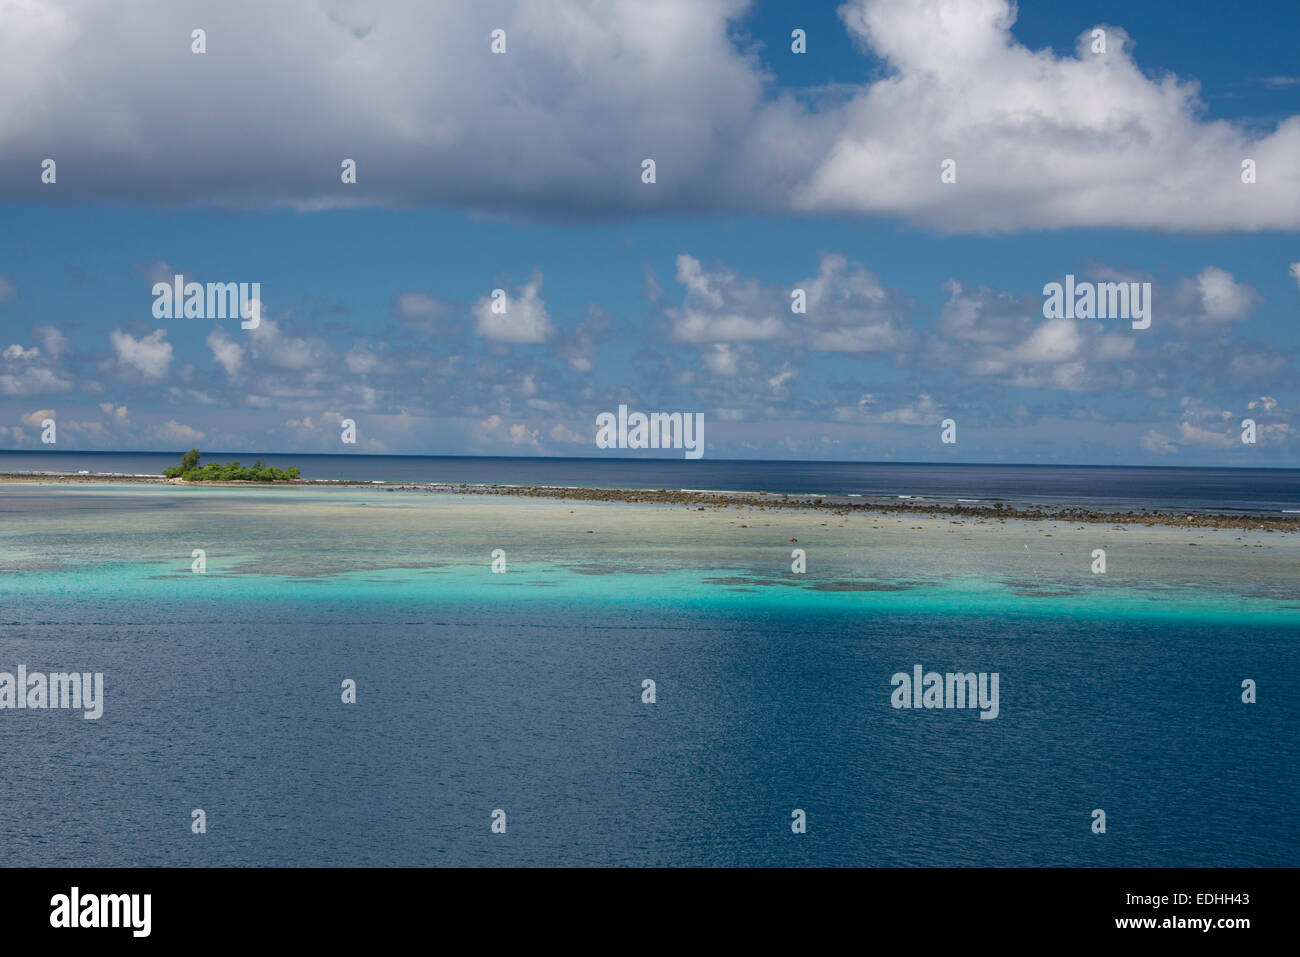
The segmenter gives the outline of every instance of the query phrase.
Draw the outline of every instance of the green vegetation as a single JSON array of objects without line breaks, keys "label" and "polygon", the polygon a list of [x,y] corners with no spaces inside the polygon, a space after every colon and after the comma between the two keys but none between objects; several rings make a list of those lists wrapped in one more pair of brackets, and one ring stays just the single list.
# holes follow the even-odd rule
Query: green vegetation
[{"label": "green vegetation", "polygon": [[265,465],[259,458],[251,468],[241,466],[238,461],[224,464],[212,462],[199,467],[200,452],[192,448],[182,456],[180,465],[166,468],[162,474],[168,478],[181,478],[190,482],[213,481],[244,481],[271,482],[296,480],[300,474],[296,466],[283,470]]}]

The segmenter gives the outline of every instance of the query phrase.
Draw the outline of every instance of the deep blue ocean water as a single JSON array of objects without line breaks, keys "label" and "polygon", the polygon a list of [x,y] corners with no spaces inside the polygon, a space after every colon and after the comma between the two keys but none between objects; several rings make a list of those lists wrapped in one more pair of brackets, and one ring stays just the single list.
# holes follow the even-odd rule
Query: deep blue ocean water
[{"label": "deep blue ocean water", "polygon": [[[103,671],[105,714],[95,722],[68,711],[0,711],[0,865],[974,865],[1293,866],[1300,861],[1300,603],[1286,576],[1297,563],[1290,537],[1262,532],[1203,533],[1201,547],[1145,542],[1156,533],[1095,530],[1112,551],[1110,575],[1087,572],[1093,530],[988,527],[886,536],[870,521],[836,532],[804,512],[799,537],[812,562],[806,579],[789,575],[789,529],[766,530],[762,512],[732,519],[661,507],[355,491],[0,485],[0,669]],[[893,709],[889,676],[917,663],[928,669],[999,672],[1000,716],[986,722],[976,710]],[[489,549],[502,544],[511,558],[508,574],[489,571]],[[1259,704],[1241,703],[1242,678],[1259,682]],[[340,703],[342,678],[358,681],[358,704]],[[191,809],[206,811],[208,834],[190,833]],[[191,548],[207,549],[207,573],[191,572]],[[507,811],[507,834],[490,833],[491,811]],[[1090,832],[1092,809],[1107,811],[1107,834]],[[792,809],[807,812],[807,834],[790,832]],[[642,679],[657,681],[657,702],[641,702]],[[821,590],[850,579],[881,590]]]},{"label": "deep blue ocean water", "polygon": [[[24,624],[32,664],[92,661],[110,676],[106,714],[98,722],[63,713],[4,715],[6,774],[0,788],[3,864],[348,865],[508,864],[727,865],[1294,865],[1298,862],[1296,708],[1277,705],[1300,690],[1292,630],[1136,623],[1108,625],[900,615],[882,619],[719,615],[622,608],[615,622],[596,607],[538,600],[524,608],[440,603],[387,608],[344,600],[335,604],[274,602],[210,617],[116,603],[79,613],[49,607],[50,624]],[[1002,714],[984,722],[972,711],[897,711],[885,706],[885,674],[914,660],[928,665],[977,660],[1001,672]],[[1245,707],[1226,675],[1260,675],[1272,707]],[[358,676],[359,705],[339,705],[339,675]],[[187,828],[191,807],[206,809],[210,832],[194,837]],[[809,833],[795,836],[788,827],[794,807],[807,811]],[[640,703],[640,681],[658,679],[658,703]],[[489,814],[507,809],[507,835],[490,834]],[[1094,807],[1108,812],[1108,834],[1088,830]]]},{"label": "deep blue ocean water", "polygon": [[[204,455],[203,462],[237,460],[249,466],[259,457],[279,467],[297,466],[305,478],[401,482],[480,483],[593,487],[692,489],[780,492],[884,500],[907,496],[951,502],[964,498],[989,503],[1075,506],[1103,510],[1189,510],[1275,514],[1288,510],[1300,513],[1300,469],[1254,469],[754,461],[666,458],[557,458],[259,454],[218,452]],[[0,451],[0,472],[48,471],[156,474],[179,461],[175,453],[31,452]]]}]

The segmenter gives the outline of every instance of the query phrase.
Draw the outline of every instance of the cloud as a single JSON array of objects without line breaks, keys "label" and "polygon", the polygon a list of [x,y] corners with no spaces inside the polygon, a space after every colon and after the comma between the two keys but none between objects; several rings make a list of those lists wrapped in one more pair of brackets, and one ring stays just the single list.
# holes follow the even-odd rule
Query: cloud
[{"label": "cloud", "polygon": [[[871,352],[904,347],[909,338],[905,330],[906,303],[898,294],[885,289],[879,278],[859,263],[850,263],[843,255],[831,253],[820,256],[818,275],[785,287],[742,276],[723,263],[707,270],[690,254],[680,254],[676,261],[676,279],[684,288],[682,306],[665,309],[673,337],[681,341],[711,345],[713,352],[705,355],[705,363],[735,365],[721,356],[735,357],[735,350],[718,348],[719,344],[764,342],[788,340],[802,348],[833,352]],[[803,289],[806,313],[792,313],[793,291]]]},{"label": "cloud", "polygon": [[168,389],[167,394],[170,401],[175,404],[193,403],[202,406],[213,406],[219,404],[210,391],[184,388],[173,386]]},{"label": "cloud", "polygon": [[1263,303],[1263,298],[1253,287],[1236,281],[1233,275],[1217,267],[1207,266],[1193,278],[1183,278],[1176,283],[1173,292],[1173,314],[1169,317],[1185,331],[1194,335],[1215,334],[1230,325],[1244,320]]},{"label": "cloud", "polygon": [[[141,0],[139,21],[128,29],[104,10],[72,0],[9,4],[0,45],[0,82],[8,100],[0,131],[0,195],[17,192],[9,175],[32,164],[30,143],[41,143],[42,156],[96,156],[93,180],[60,177],[58,188],[74,200],[113,195],[122,200],[327,208],[359,204],[426,205],[602,218],[617,209],[651,211],[712,203],[719,188],[738,198],[752,188],[740,186],[809,149],[781,137],[779,117],[794,107],[764,103],[764,78],[754,61],[731,41],[731,26],[748,5],[740,0],[659,0],[650,10],[637,0],[582,5],[554,0],[487,0],[471,5],[445,0],[385,0],[342,17],[337,3],[303,2],[290,18],[269,7],[254,15],[186,0]],[[659,183],[653,190],[640,182],[640,163],[649,148],[660,166]],[[190,52],[190,30],[201,21],[208,34],[208,52],[201,57]],[[508,53],[496,57],[489,52],[489,30],[497,26],[507,30]],[[230,152],[225,131],[235,128],[262,149]],[[156,83],[121,65],[149,61],[169,82]],[[357,184],[342,185],[339,165],[346,156],[358,161]],[[438,56],[429,56],[429,36],[447,40]],[[750,154],[735,147],[748,140],[765,149]],[[65,64],[55,79],[49,64]],[[202,118],[191,107],[204,102]]]},{"label": "cloud", "polygon": [[[342,432],[342,423],[347,417],[336,411],[326,411],[319,414],[317,421],[308,416],[286,420],[283,426],[299,440],[309,440],[325,447],[336,447]],[[364,440],[364,429],[360,437]]]},{"label": "cloud", "polygon": [[70,380],[61,376],[48,368],[29,367],[17,372],[0,372],[0,393],[17,396],[31,396],[64,392],[71,388],[73,384]]},{"label": "cloud", "polygon": [[[1243,416],[1231,409],[1216,408],[1200,399],[1184,396],[1179,403],[1182,419],[1178,426],[1178,445],[1225,452],[1242,450],[1240,423]],[[1287,423],[1273,423],[1273,427],[1261,424],[1259,431],[1263,436],[1271,432],[1279,439],[1290,431]],[[1262,397],[1258,400],[1260,412],[1273,412],[1277,403],[1269,397]],[[1250,409],[1256,409],[1256,402],[1251,402]]]},{"label": "cloud", "polygon": [[541,446],[538,429],[531,429],[521,422],[507,424],[501,416],[493,414],[477,423],[478,439],[493,443],[525,447],[540,450]]},{"label": "cloud", "polygon": [[162,424],[154,427],[151,431],[152,436],[160,441],[175,444],[186,444],[200,441],[205,438],[205,433],[189,426],[179,423],[174,420],[170,420]]},{"label": "cloud", "polygon": [[869,352],[900,348],[908,341],[904,321],[906,303],[895,294],[888,291],[874,273],[857,263],[849,264],[844,256],[837,254],[822,254],[817,277],[798,283],[807,293],[807,320],[810,328],[800,331],[811,335],[810,348],[828,351]]},{"label": "cloud", "polygon": [[1179,424],[1179,436],[1181,444],[1206,447],[1222,450],[1232,449],[1239,444],[1239,439],[1231,430],[1221,431],[1207,428],[1190,421],[1185,420]]},{"label": "cloud", "polygon": [[788,386],[798,378],[800,370],[786,362],[776,373],[767,379],[767,387],[775,397],[783,397],[788,395]]},{"label": "cloud", "polygon": [[445,315],[448,309],[447,305],[430,294],[419,291],[407,291],[399,294],[394,301],[394,310],[398,316],[404,319],[437,319]]},{"label": "cloud", "polygon": [[31,428],[41,428],[41,423],[46,419],[55,418],[56,414],[55,410],[51,409],[40,409],[22,416],[21,421],[24,426]]},{"label": "cloud", "polygon": [[125,377],[138,374],[147,380],[159,380],[167,374],[173,357],[173,346],[166,341],[166,330],[158,329],[138,339],[121,330],[116,329],[110,332],[109,338]]},{"label": "cloud", "polygon": [[[80,163],[77,175],[58,179],[59,199],[254,207],[434,206],[563,220],[727,211],[880,215],[960,233],[1087,226],[1234,231],[1300,228],[1300,117],[1290,116],[1260,134],[1237,122],[1205,119],[1195,82],[1141,68],[1125,30],[1106,24],[1107,52],[1094,55],[1089,25],[1071,56],[1029,49],[1014,39],[1015,6],[1007,0],[853,0],[839,8],[843,27],[864,52],[858,83],[799,98],[777,88],[757,49],[736,29],[752,5],[744,0],[613,0],[595,5],[558,0],[386,0],[360,8],[319,0],[297,4],[294,15],[179,0],[140,0],[129,26],[107,5],[32,0],[8,4],[0,46],[0,199],[47,199],[33,170],[45,155]],[[208,34],[208,53],[190,53],[189,31],[201,21]],[[490,54],[488,31],[506,29],[507,54]],[[941,184],[938,165],[948,157],[957,161],[957,183]],[[357,159],[357,183],[341,183],[340,162]],[[641,159],[657,161],[657,183],[641,183]],[[1241,162],[1257,162],[1258,183],[1241,183]],[[259,149],[229,150],[232,128]],[[124,65],[150,62],[148,75]]]},{"label": "cloud", "polygon": [[61,331],[52,326],[40,326],[33,330],[34,336],[48,355],[53,359],[59,359],[69,351],[69,340]]},{"label": "cloud", "polygon": [[1241,321],[1262,299],[1250,287],[1237,283],[1232,275],[1223,270],[1207,266],[1196,278],[1206,316],[1212,320],[1232,322]]},{"label": "cloud", "polygon": [[940,310],[938,335],[930,337],[915,358],[920,367],[956,368],[973,380],[989,380],[1016,387],[1085,391],[1111,386],[1134,385],[1137,376],[1123,364],[1137,352],[1134,338],[1127,332],[1113,331],[1099,321],[1042,318],[1042,296],[1017,297],[1007,292],[983,286],[969,292],[962,283],[951,279],[945,285],[950,297]]},{"label": "cloud", "polygon": [[407,290],[395,295],[393,302],[393,312],[399,318],[404,329],[428,339],[448,339],[459,334],[460,330],[449,320],[454,308],[452,304],[442,300],[427,292],[419,290]]},{"label": "cloud", "polygon": [[710,372],[720,376],[735,376],[740,370],[740,361],[742,353],[735,346],[725,343],[715,343],[710,350],[702,354],[702,360]]},{"label": "cloud", "polygon": [[1224,368],[1227,375],[1235,378],[1256,380],[1279,374],[1288,366],[1287,356],[1269,352],[1255,352],[1243,351],[1231,357]]},{"label": "cloud", "polygon": [[493,342],[515,344],[542,344],[554,334],[555,328],[546,309],[546,305],[539,295],[543,280],[542,273],[536,270],[530,281],[518,289],[514,296],[505,296],[505,311],[498,313],[493,310],[494,301],[491,295],[482,296],[474,305],[475,331],[479,337]]},{"label": "cloud", "polygon": [[208,335],[205,341],[218,365],[222,367],[229,379],[233,380],[239,378],[245,359],[245,348],[235,341],[225,330],[218,328]]},{"label": "cloud", "polygon": [[1141,447],[1150,453],[1161,455],[1168,455],[1177,453],[1177,447],[1170,438],[1154,429],[1150,429],[1140,440]]},{"label": "cloud", "polygon": [[285,333],[277,322],[267,319],[264,314],[258,326],[249,331],[250,350],[252,355],[276,369],[301,371],[311,368],[320,369],[326,365],[329,346]]},{"label": "cloud", "polygon": [[368,375],[380,367],[381,363],[379,358],[372,352],[368,346],[360,343],[355,343],[344,357],[345,364],[349,372],[355,375]]},{"label": "cloud", "polygon": [[938,425],[944,416],[944,411],[929,394],[922,394],[914,401],[895,408],[883,408],[881,400],[873,394],[862,394],[854,406],[841,406],[834,409],[834,420],[841,422],[849,422],[911,426],[928,425]]},{"label": "cloud", "polygon": [[686,342],[705,343],[760,341],[774,339],[782,334],[784,327],[778,315],[779,304],[771,291],[765,290],[759,280],[743,278],[725,265],[711,271],[704,269],[698,260],[685,253],[676,257],[676,279],[686,290],[681,308],[668,308],[667,314],[671,321],[673,337]]},{"label": "cloud", "polygon": [[1289,274],[1292,278],[1296,279],[1298,288],[1300,288],[1300,262],[1290,264],[1289,269]]},{"label": "cloud", "polygon": [[[1106,25],[1106,53],[1092,53],[1092,29],[1079,34],[1074,56],[1029,50],[1011,36],[1017,10],[1009,0],[855,0],[840,6],[840,15],[851,35],[887,63],[888,75],[853,96],[843,108],[841,128],[807,185],[796,192],[795,206],[814,212],[895,215],[946,231],[1004,232],[1024,229],[1105,226],[1171,230],[1296,228],[1300,221],[1300,171],[1290,159],[1300,150],[1300,117],[1288,117],[1272,133],[1255,137],[1227,121],[1202,121],[1197,85],[1168,75],[1149,79],[1132,58],[1133,43],[1122,28]],[[1258,183],[1243,185],[1240,164],[1247,158],[1257,161]],[[956,183],[941,183],[940,163],[947,158],[957,162]]]},{"label": "cloud", "polygon": [[922,394],[917,402],[898,408],[887,410],[879,413],[878,421],[888,424],[919,425],[932,425],[939,421],[941,416],[941,409],[934,402],[930,395]]},{"label": "cloud", "polygon": [[1083,338],[1080,322],[1069,319],[1046,319],[1035,325],[1027,337],[1007,352],[1007,358],[1012,361],[1028,364],[1053,364],[1067,362],[1077,358],[1082,350]]},{"label": "cloud", "polygon": [[[557,423],[548,434],[552,441],[568,444],[585,444],[594,441],[592,436],[585,437],[561,423]],[[594,435],[595,428],[593,423],[592,430]]]},{"label": "cloud", "polygon": [[4,274],[0,273],[0,303],[3,303],[16,296],[18,287],[14,281]]},{"label": "cloud", "polygon": [[174,283],[175,276],[179,274],[184,275],[186,282],[198,282],[197,278],[177,270],[169,263],[163,259],[141,264],[136,267],[143,274],[151,289],[156,284],[161,283],[170,285]]}]

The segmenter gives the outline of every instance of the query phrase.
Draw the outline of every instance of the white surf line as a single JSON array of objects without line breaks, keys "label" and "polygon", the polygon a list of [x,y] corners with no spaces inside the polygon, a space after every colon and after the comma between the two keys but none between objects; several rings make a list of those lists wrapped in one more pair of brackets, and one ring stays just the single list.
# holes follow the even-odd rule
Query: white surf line
[{"label": "white surf line", "polygon": [[752,497],[752,504],[782,504],[783,499],[789,499],[796,503],[815,498],[826,498],[830,497],[827,493],[807,492],[774,492],[768,491],[765,495],[762,491],[744,490],[697,489],[680,488],[675,491],[682,493],[712,495],[732,495]]}]

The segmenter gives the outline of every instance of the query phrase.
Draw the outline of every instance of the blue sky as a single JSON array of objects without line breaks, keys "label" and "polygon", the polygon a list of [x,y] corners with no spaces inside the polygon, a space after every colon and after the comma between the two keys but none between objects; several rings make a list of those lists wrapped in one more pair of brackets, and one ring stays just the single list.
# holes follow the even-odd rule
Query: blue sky
[{"label": "blue sky", "polygon": [[[1248,4],[1231,10],[1170,3],[1031,3],[971,2],[955,16],[928,2],[662,4],[653,17],[639,4],[301,4],[295,19],[259,8],[161,4],[133,30],[80,4],[31,1],[0,43],[0,299],[0,448],[39,449],[42,418],[59,422],[59,449],[215,449],[453,454],[593,455],[595,415],[618,407],[704,413],[708,457],[1300,466],[1300,389],[1296,388],[1300,255],[1300,73],[1295,69],[1293,4]],[[1134,331],[1124,320],[1044,320],[1042,287],[1070,272],[1081,280],[1151,282],[1152,328]],[[151,285],[176,272],[199,282],[261,282],[264,322],[254,331],[222,319],[155,319]],[[504,288],[512,311],[499,322],[484,311],[492,289]],[[793,288],[818,291],[807,314],[790,313]],[[1099,58],[1079,44],[1103,27],[1109,50]],[[340,158],[357,159],[357,184],[339,183]],[[357,421],[358,445],[341,446],[339,421]],[[487,51],[493,27],[507,29],[506,54]],[[656,157],[657,183],[641,183],[641,158]],[[191,53],[191,27],[206,28],[207,53]],[[939,162],[956,158],[957,182],[940,184]],[[940,443],[942,419],[958,422],[957,445]],[[789,52],[793,28],[807,30],[807,54]],[[1258,421],[1258,442],[1239,441],[1244,417]],[[57,159],[57,182],[40,182],[42,158]],[[1258,161],[1258,182],[1240,182],[1244,157]]]}]

